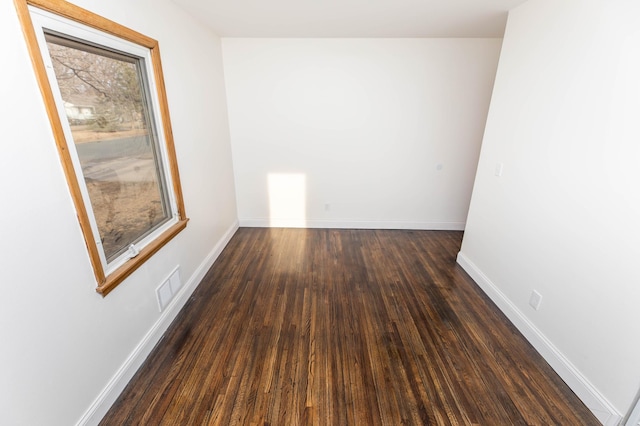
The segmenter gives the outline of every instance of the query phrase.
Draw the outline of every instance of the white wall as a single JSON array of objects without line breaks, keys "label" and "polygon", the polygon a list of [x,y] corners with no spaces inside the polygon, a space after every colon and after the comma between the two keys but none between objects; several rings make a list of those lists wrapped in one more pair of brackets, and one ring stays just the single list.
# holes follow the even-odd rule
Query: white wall
[{"label": "white wall", "polygon": [[[187,214],[191,219],[184,231],[104,299],[95,292],[96,284],[25,44],[12,2],[0,1],[0,35],[4,65],[0,69],[0,123],[2,130],[2,152],[0,156],[0,179],[2,190],[0,253],[2,261],[2,295],[0,299],[0,425],[71,425],[82,419],[91,423],[97,419],[142,358],[171,319],[158,313],[154,289],[179,264],[186,292],[193,290],[198,278],[212,261],[236,223],[236,210],[219,39],[168,1],[81,0],[77,4],[159,40]],[[132,364],[129,357],[133,352],[139,356]],[[117,373],[120,381],[110,382]]]},{"label": "white wall", "polygon": [[[640,271],[637,264],[640,257],[640,57],[640,3],[628,0],[531,0],[510,12],[460,258],[465,267],[536,342],[553,366],[560,369],[581,398],[591,401],[590,391],[598,394],[624,416],[640,387]],[[544,296],[538,312],[528,305],[530,294],[535,288]],[[504,163],[503,177],[494,176],[497,163]]]},{"label": "white wall", "polygon": [[249,39],[223,38],[222,42],[240,225],[326,227],[463,229],[465,221],[501,43],[500,39]]}]

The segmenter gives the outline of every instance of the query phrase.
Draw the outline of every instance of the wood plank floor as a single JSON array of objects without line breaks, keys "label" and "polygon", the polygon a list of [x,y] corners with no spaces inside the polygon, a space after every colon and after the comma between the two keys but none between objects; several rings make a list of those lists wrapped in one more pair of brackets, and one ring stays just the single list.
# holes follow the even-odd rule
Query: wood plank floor
[{"label": "wood plank floor", "polygon": [[600,424],[455,262],[462,238],[462,232],[423,231],[264,229],[240,228],[153,352],[100,424],[105,425],[555,425],[596,425]]}]

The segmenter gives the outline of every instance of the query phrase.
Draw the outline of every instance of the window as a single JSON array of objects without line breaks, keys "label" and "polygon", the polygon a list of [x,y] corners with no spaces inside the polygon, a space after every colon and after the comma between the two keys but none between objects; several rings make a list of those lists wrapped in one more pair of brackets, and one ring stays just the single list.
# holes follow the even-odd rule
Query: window
[{"label": "window", "polygon": [[44,99],[98,284],[97,291],[104,296],[186,226],[186,222],[167,106],[157,41],[147,37],[65,2],[46,0],[16,0],[16,4]]}]

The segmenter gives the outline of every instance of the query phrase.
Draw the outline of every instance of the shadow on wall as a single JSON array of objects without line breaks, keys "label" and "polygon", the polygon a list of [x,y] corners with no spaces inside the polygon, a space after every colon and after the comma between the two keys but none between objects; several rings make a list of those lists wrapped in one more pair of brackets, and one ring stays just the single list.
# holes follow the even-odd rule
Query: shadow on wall
[{"label": "shadow on wall", "polygon": [[306,175],[298,173],[269,173],[268,178],[269,210],[270,227],[290,227],[303,228],[307,226],[306,211]]}]

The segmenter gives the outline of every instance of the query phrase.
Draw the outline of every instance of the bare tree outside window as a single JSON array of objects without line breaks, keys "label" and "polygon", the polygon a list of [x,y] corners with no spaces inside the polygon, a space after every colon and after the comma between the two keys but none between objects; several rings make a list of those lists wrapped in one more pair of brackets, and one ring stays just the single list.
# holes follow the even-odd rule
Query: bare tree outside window
[{"label": "bare tree outside window", "polygon": [[46,34],[47,45],[86,185],[106,258],[110,261],[125,252],[128,248],[168,220],[171,215],[162,169],[159,165],[159,158],[154,126],[149,111],[142,63],[138,58],[51,34]]}]

